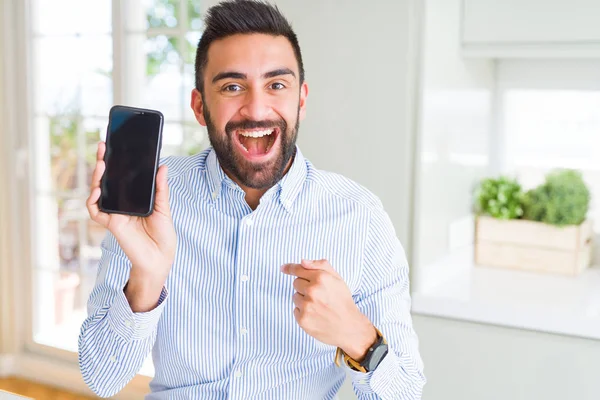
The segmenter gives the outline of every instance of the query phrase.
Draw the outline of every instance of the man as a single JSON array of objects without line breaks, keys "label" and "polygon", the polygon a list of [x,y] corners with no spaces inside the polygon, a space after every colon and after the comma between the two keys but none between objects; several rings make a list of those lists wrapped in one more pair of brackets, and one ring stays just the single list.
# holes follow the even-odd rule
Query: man
[{"label": "man", "polygon": [[149,399],[334,399],[349,370],[358,399],[419,399],[425,379],[410,316],[408,265],[390,220],[376,196],[344,177],[318,170],[305,158],[295,144],[300,120],[305,116],[308,90],[298,41],[290,25],[274,6],[254,1],[228,1],[212,7],[206,15],[206,27],[196,53],[196,86],[190,103],[199,123],[207,127],[212,147],[196,156],[167,158],[159,169],[154,213],[146,218],[101,213],[98,208],[105,145],[100,144],[88,207],[92,219],[110,230],[104,242],[97,281],[89,300],[89,315],[82,327],[79,343],[80,366],[85,382],[100,396],[110,396],[119,391],[136,373],[151,350],[155,368]]}]

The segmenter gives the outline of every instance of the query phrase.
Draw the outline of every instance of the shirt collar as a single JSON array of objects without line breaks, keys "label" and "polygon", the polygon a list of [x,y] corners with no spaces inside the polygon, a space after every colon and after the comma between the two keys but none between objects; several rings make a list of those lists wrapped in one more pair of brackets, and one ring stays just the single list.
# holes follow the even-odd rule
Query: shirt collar
[{"label": "shirt collar", "polygon": [[217,158],[216,153],[212,147],[207,157],[206,163],[208,175],[208,183],[211,197],[213,202],[220,197],[222,189],[223,182],[227,176],[222,169]]},{"label": "shirt collar", "polygon": [[[291,166],[289,170],[277,184],[278,188],[274,190],[280,192],[279,200],[283,207],[289,212],[302,188],[307,175],[307,168],[306,161],[298,146],[296,146],[296,152]],[[211,148],[206,161],[208,176],[208,184],[213,203],[221,194],[223,184],[226,182],[235,187],[239,188],[224,172],[220,165],[215,150]]]},{"label": "shirt collar", "polygon": [[279,182],[280,190],[280,195],[279,199],[283,207],[289,212],[291,211],[292,207],[302,188],[306,179],[307,173],[307,165],[304,157],[298,146],[296,146],[296,152],[294,159],[290,168],[286,174]]}]

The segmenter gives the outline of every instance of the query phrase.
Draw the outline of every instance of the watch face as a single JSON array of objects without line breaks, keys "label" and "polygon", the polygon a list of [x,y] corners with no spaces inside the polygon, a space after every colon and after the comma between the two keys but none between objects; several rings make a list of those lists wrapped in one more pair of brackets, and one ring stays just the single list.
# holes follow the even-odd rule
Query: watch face
[{"label": "watch face", "polygon": [[369,360],[367,368],[368,371],[374,371],[381,362],[387,353],[388,351],[388,346],[384,344],[383,344],[379,346],[378,346],[374,349],[372,354]]}]

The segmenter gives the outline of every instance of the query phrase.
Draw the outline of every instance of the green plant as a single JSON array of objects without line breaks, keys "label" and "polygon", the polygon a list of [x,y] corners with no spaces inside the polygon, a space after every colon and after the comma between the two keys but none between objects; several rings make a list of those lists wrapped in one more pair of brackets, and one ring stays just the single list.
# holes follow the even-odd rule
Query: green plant
[{"label": "green plant", "polygon": [[585,219],[589,208],[590,198],[590,194],[588,189],[584,182],[580,172],[573,170],[558,170],[547,175],[545,182],[541,185],[527,192],[524,197],[524,218],[530,220],[537,221],[559,226],[572,225],[577,225],[582,223]]},{"label": "green plant", "polygon": [[495,218],[504,219],[513,219],[520,218],[523,214],[522,200],[523,194],[520,184],[516,180],[505,177],[500,177],[496,179],[490,178],[482,180],[476,191],[476,210],[478,214],[488,215]]}]

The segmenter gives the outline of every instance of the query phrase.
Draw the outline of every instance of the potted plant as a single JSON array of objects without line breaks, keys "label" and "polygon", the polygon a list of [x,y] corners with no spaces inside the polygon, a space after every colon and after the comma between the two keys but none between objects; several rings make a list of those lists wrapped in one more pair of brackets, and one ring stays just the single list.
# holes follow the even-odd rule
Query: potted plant
[{"label": "potted plant", "polygon": [[589,207],[590,194],[579,172],[571,170],[560,170],[548,174],[543,184],[525,193],[516,180],[504,177],[496,179],[486,179],[481,182],[476,193],[476,228],[475,261],[476,265],[483,265],[571,275],[577,275],[591,264],[593,224],[586,218]]}]

